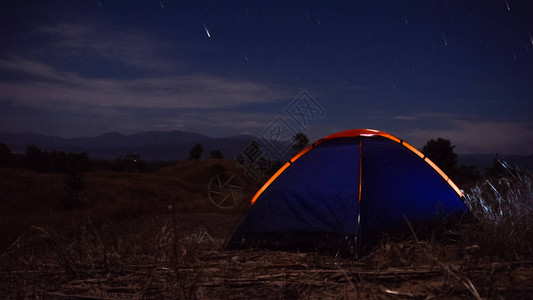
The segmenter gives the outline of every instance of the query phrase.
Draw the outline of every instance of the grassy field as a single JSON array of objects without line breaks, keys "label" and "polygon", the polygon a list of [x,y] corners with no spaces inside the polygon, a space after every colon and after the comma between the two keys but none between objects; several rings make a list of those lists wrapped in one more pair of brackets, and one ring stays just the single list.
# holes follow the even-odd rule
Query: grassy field
[{"label": "grassy field", "polygon": [[[408,298],[425,299],[458,298],[527,299],[533,297],[532,200],[531,177],[516,173],[499,180],[483,182],[470,192],[467,201],[479,222],[436,231],[423,239],[416,234],[408,234],[405,238],[384,240],[368,255],[358,260],[315,253],[284,252],[255,249],[232,251],[224,250],[223,245],[245,211],[249,200],[260,184],[241,167],[233,162],[220,160],[185,161],[152,173],[88,172],[84,178],[84,192],[78,200],[78,208],[68,210],[64,204],[71,200],[66,176],[59,174],[41,174],[26,170],[5,168],[0,170],[0,229],[0,298],[56,298],[61,299],[172,298],[187,299],[254,298],[367,299]],[[243,199],[234,209],[219,209],[208,199],[208,187],[212,177],[222,172],[234,172],[233,184],[244,187]]]}]

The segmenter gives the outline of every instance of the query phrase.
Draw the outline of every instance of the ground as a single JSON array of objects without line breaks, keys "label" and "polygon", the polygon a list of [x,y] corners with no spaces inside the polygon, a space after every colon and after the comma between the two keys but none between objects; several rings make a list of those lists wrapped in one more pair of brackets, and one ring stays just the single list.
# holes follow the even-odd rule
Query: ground
[{"label": "ground", "polygon": [[[403,239],[383,240],[367,255],[358,259],[310,252],[288,252],[259,249],[226,250],[223,245],[246,210],[247,202],[260,183],[232,162],[209,160],[196,162],[184,162],[150,174],[130,173],[90,172],[85,175],[85,192],[77,208],[64,209],[65,199],[69,195],[63,174],[39,174],[31,171],[15,169],[0,169],[2,194],[6,197],[1,201],[0,225],[2,229],[0,255],[0,298],[112,299],[123,298],[235,299],[246,298],[373,299],[404,298],[427,299],[533,298],[533,258],[525,256],[505,257],[490,255],[464,232],[479,230],[478,224],[464,224],[447,231],[422,238],[407,234]],[[245,188],[241,204],[232,209],[219,209],[207,198],[210,179],[222,172],[238,174],[235,182]]]}]

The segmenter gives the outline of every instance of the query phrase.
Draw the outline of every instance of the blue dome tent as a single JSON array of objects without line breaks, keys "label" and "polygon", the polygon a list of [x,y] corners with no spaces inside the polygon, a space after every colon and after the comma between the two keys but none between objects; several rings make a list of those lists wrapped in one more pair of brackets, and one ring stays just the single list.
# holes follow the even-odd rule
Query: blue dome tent
[{"label": "blue dome tent", "polygon": [[446,174],[419,151],[407,143],[387,133],[368,129],[355,129],[340,132],[321,139],[304,149],[278,170],[253,197],[250,210],[229,241],[228,247],[259,246],[282,249],[326,248],[356,254],[378,236],[384,233],[393,233],[407,230],[406,218],[413,225],[432,223],[458,217],[468,211],[462,200],[462,193]]}]

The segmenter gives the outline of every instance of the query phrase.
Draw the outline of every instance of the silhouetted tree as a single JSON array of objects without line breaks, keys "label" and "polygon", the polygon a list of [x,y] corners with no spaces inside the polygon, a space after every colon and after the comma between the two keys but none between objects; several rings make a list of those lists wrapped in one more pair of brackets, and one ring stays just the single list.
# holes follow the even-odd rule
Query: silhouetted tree
[{"label": "silhouetted tree", "polygon": [[6,144],[2,143],[0,143],[0,167],[6,167],[11,165],[12,159],[11,154],[11,150]]},{"label": "silhouetted tree", "polygon": [[190,155],[189,159],[194,159],[197,161],[201,156],[203,152],[203,146],[199,143],[195,145],[194,145],[190,151]]},{"label": "silhouetted tree", "polygon": [[121,155],[120,157],[116,158],[114,162],[113,162],[111,167],[113,171],[120,172],[126,171],[125,170],[125,165],[123,161],[124,161],[124,159]]},{"label": "silhouetted tree", "polygon": [[125,158],[124,161],[126,165],[126,170],[132,172],[138,171],[138,168],[141,161],[140,158],[140,154],[130,153],[128,153]]},{"label": "silhouetted tree", "polygon": [[293,141],[293,146],[291,147],[295,150],[295,154],[296,154],[306,147],[309,141],[308,137],[303,133],[300,132],[292,137]]},{"label": "silhouetted tree", "polygon": [[54,150],[51,154],[52,164],[52,172],[56,171],[59,172],[65,172],[69,171],[70,166],[69,165],[69,161],[67,157],[67,154],[63,151],[58,152]]},{"label": "silhouetted tree", "polygon": [[25,155],[24,156],[24,164],[26,168],[32,169],[41,172],[52,172],[67,173],[76,170],[81,172],[85,172],[89,170],[91,166],[91,163],[88,155],[86,152],[78,153],[66,153],[63,151],[52,150],[51,152],[41,150],[38,146],[32,144],[27,146]]},{"label": "silhouetted tree", "polygon": [[45,158],[43,152],[39,147],[34,144],[31,144],[26,147],[25,158],[26,166],[31,169],[38,171],[42,171],[45,167],[46,161],[45,163]]},{"label": "silhouetted tree", "polygon": [[91,163],[88,155],[85,151],[81,153],[70,153],[66,154],[67,166],[68,170],[76,169],[82,172],[86,172],[90,169]]},{"label": "silhouetted tree", "polygon": [[219,150],[214,150],[210,152],[210,157],[214,159],[222,159],[223,157],[223,155],[221,151]]},{"label": "silhouetted tree", "polygon": [[138,172],[138,171],[142,172],[146,171],[146,166],[145,162],[140,159],[140,154],[130,153],[124,157],[120,157],[115,160],[112,166],[112,170],[119,172]]},{"label": "silhouetted tree", "polygon": [[424,146],[422,152],[432,161],[443,171],[447,174],[451,174],[455,172],[457,165],[457,155],[454,151],[455,146],[452,146],[450,141],[442,138],[438,138],[437,140],[430,139]]}]

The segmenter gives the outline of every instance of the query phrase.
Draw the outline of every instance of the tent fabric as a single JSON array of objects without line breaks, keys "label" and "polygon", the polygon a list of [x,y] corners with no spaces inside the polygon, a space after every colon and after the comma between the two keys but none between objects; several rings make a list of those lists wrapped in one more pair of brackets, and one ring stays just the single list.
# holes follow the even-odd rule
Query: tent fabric
[{"label": "tent fabric", "polygon": [[360,129],[340,132],[319,140],[295,156],[262,187],[254,197],[248,214],[228,242],[230,247],[257,245],[282,249],[289,248],[330,247],[344,252],[357,253],[361,243],[369,242],[379,234],[406,229],[406,219],[413,224],[429,223],[452,218],[462,214],[467,210],[461,199],[462,193],[445,174],[414,148],[396,137],[375,130]]}]

